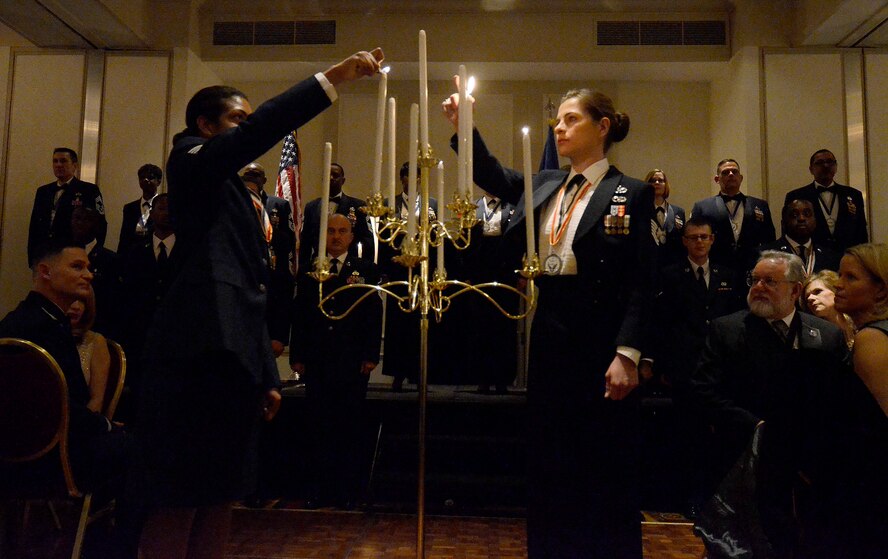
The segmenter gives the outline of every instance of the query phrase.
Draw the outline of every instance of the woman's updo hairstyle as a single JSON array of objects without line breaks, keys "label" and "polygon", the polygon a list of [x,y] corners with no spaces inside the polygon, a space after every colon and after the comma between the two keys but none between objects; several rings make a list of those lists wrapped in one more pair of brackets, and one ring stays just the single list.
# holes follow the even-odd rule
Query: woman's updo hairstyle
[{"label": "woman's updo hairstyle", "polygon": [[594,120],[599,121],[604,117],[608,118],[611,124],[608,135],[605,140],[604,151],[608,151],[612,143],[620,142],[627,136],[630,125],[630,120],[627,114],[616,111],[612,100],[606,95],[600,92],[586,88],[569,90],[561,99],[562,103],[573,98],[577,98],[582,107]]}]

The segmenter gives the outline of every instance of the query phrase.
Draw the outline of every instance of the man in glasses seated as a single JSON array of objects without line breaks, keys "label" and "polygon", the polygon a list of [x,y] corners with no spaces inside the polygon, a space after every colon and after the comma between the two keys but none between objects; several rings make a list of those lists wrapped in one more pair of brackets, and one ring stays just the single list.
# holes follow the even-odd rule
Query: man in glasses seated
[{"label": "man in glasses seated", "polygon": [[[796,255],[778,251],[764,251],[747,279],[750,289],[747,297],[748,309],[713,320],[703,352],[691,380],[691,398],[702,419],[710,425],[720,449],[714,457],[717,479],[723,478],[748,445],[757,424],[763,420],[765,441],[760,456],[761,471],[756,496],[762,526],[777,557],[789,557],[796,540],[792,507],[792,488],[798,471],[819,471],[810,461],[814,448],[831,439],[824,435],[836,416],[839,397],[832,388],[853,374],[844,370],[847,351],[842,332],[833,324],[796,310],[805,272],[801,259]],[[805,483],[817,483],[816,476],[808,476]]]}]

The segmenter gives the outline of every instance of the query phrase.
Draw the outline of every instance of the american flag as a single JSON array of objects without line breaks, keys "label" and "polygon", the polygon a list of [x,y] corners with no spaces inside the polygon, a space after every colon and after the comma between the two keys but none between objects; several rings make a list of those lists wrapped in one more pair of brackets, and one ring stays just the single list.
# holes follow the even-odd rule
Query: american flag
[{"label": "american flag", "polygon": [[296,130],[285,137],[282,147],[278,178],[276,184],[276,195],[288,201],[290,205],[294,233],[296,237],[296,250],[290,265],[294,276],[298,268],[299,234],[303,220],[303,213],[301,197],[301,172],[300,168],[301,160]]}]

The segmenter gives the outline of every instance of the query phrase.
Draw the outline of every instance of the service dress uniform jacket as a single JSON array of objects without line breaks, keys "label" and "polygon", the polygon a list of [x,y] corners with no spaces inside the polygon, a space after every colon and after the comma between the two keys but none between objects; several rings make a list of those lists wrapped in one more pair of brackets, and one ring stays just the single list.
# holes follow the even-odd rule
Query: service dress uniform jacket
[{"label": "service dress uniform jacket", "polygon": [[[577,275],[539,277],[539,297],[531,329],[528,392],[531,457],[529,467],[528,556],[533,559],[554,557],[642,558],[639,521],[637,392],[621,401],[604,400],[606,372],[620,346],[641,349],[651,301],[653,246],[650,225],[653,203],[653,188],[611,166],[597,187],[579,221],[572,246],[576,259]],[[518,269],[525,245],[524,179],[522,173],[503,167],[489,152],[479,133],[474,131],[474,181],[482,188],[516,207],[504,236],[512,265]],[[538,225],[543,204],[554,199],[569,173],[562,170],[544,170],[533,178],[534,221]],[[619,221],[611,218],[622,212],[631,219]],[[539,238],[541,248],[549,241]],[[456,150],[456,136],[450,144]]]},{"label": "service dress uniform jacket", "polygon": [[686,218],[686,212],[683,208],[667,202],[663,227],[659,227],[656,218],[656,209],[654,209],[654,216],[651,222],[651,229],[657,246],[656,251],[656,260],[657,270],[678,262],[687,255],[682,240]]},{"label": "service dress uniform jacket", "polygon": [[[361,369],[363,362],[379,363],[382,328],[382,300],[376,292],[360,300],[370,287],[354,287],[334,295],[324,303],[324,309],[331,315],[349,314],[338,320],[327,318],[318,307],[319,293],[318,282],[303,272],[300,277],[295,306],[289,362],[305,364],[306,401],[310,423],[314,426],[309,433],[311,456],[308,468],[311,498],[323,502],[347,503],[357,498],[363,481],[360,476],[370,455],[366,436],[365,401],[369,378]],[[340,272],[322,284],[325,297],[346,285],[367,286],[378,284],[378,274],[372,262],[347,255]]]},{"label": "service dress uniform jacket", "polygon": [[[340,197],[336,200],[337,207],[334,213],[346,216],[352,223],[354,241],[349,248],[349,254],[357,256],[357,245],[361,242],[363,258],[373,261],[373,235],[369,227],[367,214],[359,209],[367,205],[365,201],[350,196],[342,192]],[[302,228],[300,233],[299,266],[300,271],[313,271],[318,248],[320,220],[320,198],[316,198],[305,205]]]},{"label": "service dress uniform jacket", "polygon": [[86,182],[74,177],[64,188],[57,202],[54,200],[60,188],[56,181],[37,188],[29,226],[29,234],[27,248],[29,266],[37,247],[51,237],[71,238],[71,218],[74,208],[81,206],[95,209],[101,218],[95,238],[102,245],[106,236],[107,224],[103,199],[98,187],[92,183]]},{"label": "service dress uniform jacket", "polygon": [[[814,255],[813,266],[810,272],[815,273],[825,269],[830,270],[837,271],[842,255],[841,253],[827,245],[821,245],[816,241],[812,241],[812,247]],[[759,247],[760,253],[766,250],[774,250],[791,254],[798,254],[784,235],[772,243],[766,243]],[[808,261],[804,262],[807,271]]]},{"label": "service dress uniform jacket", "polygon": [[818,225],[812,236],[816,244],[828,244],[841,252],[852,246],[868,242],[868,233],[864,202],[862,193],[856,188],[836,183],[831,187],[838,209],[834,232],[831,233],[816,184],[812,183],[791,191],[787,193],[784,204],[796,199],[802,199],[810,201],[813,205]]},{"label": "service dress uniform jacket", "polygon": [[151,237],[153,225],[150,219],[146,220],[143,231],[137,231],[137,226],[142,219],[143,215],[142,206],[144,200],[140,197],[139,199],[128,203],[123,206],[123,215],[117,250],[121,254],[125,253],[129,248],[140,241]]},{"label": "service dress uniform jacket", "polygon": [[734,271],[710,261],[708,287],[701,286],[687,258],[684,263],[678,263],[667,267],[660,272],[658,279],[659,286],[654,305],[654,319],[651,324],[651,353],[655,370],[659,370],[673,386],[679,398],[686,397],[690,379],[704,345],[710,322],[716,318],[741,310],[745,305],[745,286],[738,285]]},{"label": "service dress uniform jacket", "polygon": [[267,323],[270,339],[279,341],[286,346],[290,336],[290,314],[294,293],[295,284],[291,268],[295,254],[296,239],[290,205],[285,199],[262,192],[261,197],[273,231],[269,249],[268,265],[270,278],[269,283],[267,313]]},{"label": "service dress uniform jacket", "polygon": [[719,194],[694,203],[692,217],[702,216],[712,222],[715,239],[709,257],[714,261],[729,267],[742,279],[746,271],[754,267],[760,245],[775,241],[776,233],[767,201],[746,195],[743,204],[743,218],[739,238],[735,241],[730,215],[725,202]]},{"label": "service dress uniform jacket", "polygon": [[183,250],[181,264],[157,312],[146,342],[137,443],[139,451],[134,479],[135,498],[143,503],[167,506],[204,506],[238,499],[254,490],[256,438],[263,394],[280,383],[265,320],[269,279],[267,242],[250,195],[237,172],[330,105],[330,98],[316,77],[310,77],[261,105],[241,123],[208,139],[187,130],[176,137],[168,162],[167,173],[171,216],[176,222],[177,250]]}]

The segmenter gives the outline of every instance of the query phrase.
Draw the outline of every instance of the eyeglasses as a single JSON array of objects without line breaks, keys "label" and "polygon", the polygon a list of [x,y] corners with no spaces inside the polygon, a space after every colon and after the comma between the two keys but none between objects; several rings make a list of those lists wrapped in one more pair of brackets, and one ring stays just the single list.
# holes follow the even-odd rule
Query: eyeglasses
[{"label": "eyeglasses", "polygon": [[747,274],[746,282],[749,287],[752,287],[759,284],[763,284],[766,288],[772,289],[776,288],[779,283],[796,283],[787,279],[780,280],[764,277],[759,277],[754,275],[750,273],[751,274]]},{"label": "eyeglasses", "polygon": [[691,242],[708,241],[713,238],[713,234],[698,234],[696,235],[685,235],[684,238]]}]

